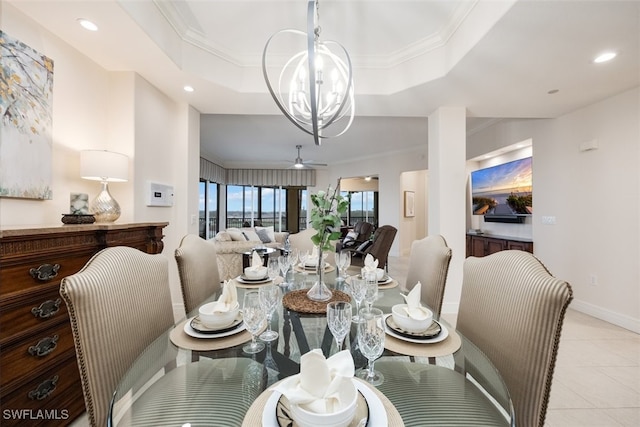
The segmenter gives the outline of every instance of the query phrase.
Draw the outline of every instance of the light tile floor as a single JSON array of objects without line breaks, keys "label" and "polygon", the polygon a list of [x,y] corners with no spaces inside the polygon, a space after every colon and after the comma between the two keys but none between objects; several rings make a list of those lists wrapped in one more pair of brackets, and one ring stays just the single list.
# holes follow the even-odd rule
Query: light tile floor
[{"label": "light tile floor", "polygon": [[[554,376],[545,427],[617,427],[621,426],[632,427],[640,426],[640,335],[576,311],[569,309],[565,318]],[[404,284],[408,265],[408,257],[390,257],[389,264],[390,275]],[[72,427],[88,427],[86,415],[72,423]],[[450,323],[455,324],[455,314],[443,314]]]}]

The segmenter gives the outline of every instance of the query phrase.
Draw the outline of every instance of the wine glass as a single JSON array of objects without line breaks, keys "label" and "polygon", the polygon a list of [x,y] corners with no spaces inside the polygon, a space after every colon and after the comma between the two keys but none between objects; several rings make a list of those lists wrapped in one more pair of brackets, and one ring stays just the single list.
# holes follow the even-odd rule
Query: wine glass
[{"label": "wine glass", "polygon": [[295,266],[298,261],[299,255],[299,250],[296,248],[291,248],[289,252],[289,256],[290,266],[293,267]]},{"label": "wine glass", "polygon": [[278,257],[278,262],[281,273],[282,271],[282,276],[284,280],[282,285],[286,285],[287,273],[291,265],[289,256],[285,255],[282,255]]},{"label": "wine glass", "polygon": [[303,251],[299,253],[299,258],[301,267],[304,273],[306,274],[307,272],[305,268],[306,264],[306,262],[308,259],[310,255],[309,251]]},{"label": "wine glass", "polygon": [[366,290],[366,281],[363,279],[356,276],[352,276],[350,281],[351,297],[355,300],[356,304],[356,314],[352,318],[352,322],[359,322],[360,320],[359,313],[361,304],[364,299]]},{"label": "wine glass", "polygon": [[276,277],[278,277],[280,269],[278,259],[270,257],[268,263],[267,268],[268,266],[268,274],[269,278],[273,281]]},{"label": "wine glass", "polygon": [[364,300],[367,307],[371,308],[377,299],[378,295],[378,286],[377,277],[375,272],[366,272],[364,276],[365,287]]},{"label": "wine glass", "polygon": [[349,265],[350,263],[350,252],[344,251],[335,252],[335,262],[338,272],[336,280],[342,281],[344,280],[343,276],[346,268],[347,259],[349,259]]},{"label": "wine glass", "polygon": [[338,351],[342,350],[343,343],[346,336],[350,329],[351,323],[352,309],[351,304],[341,301],[334,301],[327,304],[327,322],[330,330],[336,341]]},{"label": "wine glass", "polygon": [[381,356],[384,348],[385,334],[382,323],[383,321],[383,314],[381,310],[376,308],[362,308],[359,313],[360,321],[357,326],[358,336],[358,342],[361,353],[368,359],[368,368],[359,370],[356,375],[374,386],[381,385],[384,381],[384,376],[379,372],[374,369],[375,360]]},{"label": "wine glass", "polygon": [[256,291],[249,292],[245,293],[243,303],[243,320],[247,329],[252,334],[252,341],[243,347],[243,352],[250,354],[254,354],[262,351],[265,347],[264,343],[256,341],[256,335],[264,325],[266,319],[265,312],[260,302],[259,293]]},{"label": "wine glass", "polygon": [[267,330],[262,333],[259,337],[261,340],[269,342],[275,340],[279,336],[278,332],[271,329],[271,320],[280,299],[280,290],[278,286],[272,284],[268,284],[260,287],[258,292],[259,296],[259,300],[266,315],[267,323]]}]

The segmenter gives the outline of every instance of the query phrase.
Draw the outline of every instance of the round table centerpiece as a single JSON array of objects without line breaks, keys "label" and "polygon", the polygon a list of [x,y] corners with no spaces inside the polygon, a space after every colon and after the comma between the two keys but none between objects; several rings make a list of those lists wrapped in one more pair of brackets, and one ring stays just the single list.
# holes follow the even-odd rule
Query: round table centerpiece
[{"label": "round table centerpiece", "polygon": [[340,238],[341,215],[345,213],[349,203],[348,199],[340,195],[338,189],[340,185],[340,179],[338,179],[337,187],[333,189],[329,186],[326,192],[322,191],[311,195],[312,208],[310,215],[310,224],[317,233],[311,237],[312,242],[318,247],[318,261],[317,268],[318,280],[307,293],[307,297],[314,301],[327,301],[331,299],[332,293],[323,281],[324,272],[323,257],[323,252],[333,250],[331,242]]}]

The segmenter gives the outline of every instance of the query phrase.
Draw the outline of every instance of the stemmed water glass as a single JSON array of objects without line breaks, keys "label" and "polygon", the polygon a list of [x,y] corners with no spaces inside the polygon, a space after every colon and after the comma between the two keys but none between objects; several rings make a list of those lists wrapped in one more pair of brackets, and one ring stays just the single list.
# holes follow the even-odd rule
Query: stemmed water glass
[{"label": "stemmed water glass", "polygon": [[268,269],[268,275],[269,279],[273,281],[276,277],[278,277],[280,269],[278,259],[270,257],[267,265]]},{"label": "stemmed water glass", "polygon": [[252,343],[246,344],[243,348],[244,353],[253,354],[260,352],[265,348],[265,344],[256,340],[256,335],[264,325],[266,318],[265,312],[260,301],[259,294],[257,291],[253,291],[245,293],[243,303],[243,320],[247,329],[252,335]]},{"label": "stemmed water glass", "polygon": [[310,255],[309,251],[303,251],[298,254],[301,266],[302,269],[305,274],[307,273],[305,268],[306,266],[306,262],[308,259]]},{"label": "stemmed water glass", "polygon": [[346,336],[350,329],[351,323],[352,309],[351,304],[341,301],[335,301],[327,304],[327,322],[330,330],[336,341],[338,351],[342,350],[343,343]]},{"label": "stemmed water glass", "polygon": [[355,300],[356,304],[356,314],[352,318],[352,322],[359,322],[360,318],[359,313],[361,304],[365,297],[366,287],[366,282],[363,278],[359,278],[356,276],[352,276],[350,282],[351,297]]},{"label": "stemmed water glass", "polygon": [[374,366],[375,360],[381,356],[384,348],[385,334],[382,323],[383,321],[383,314],[381,310],[376,308],[362,308],[359,313],[360,321],[357,326],[358,342],[360,351],[368,360],[368,368],[360,370],[355,374],[374,386],[381,385],[384,381],[384,376],[379,372],[374,370]]},{"label": "stemmed water glass", "polygon": [[341,251],[339,252],[335,252],[335,259],[336,267],[338,270],[337,280],[343,281],[344,279],[343,277],[346,270],[350,265],[351,261],[351,253],[348,251]]},{"label": "stemmed water glass", "polygon": [[367,308],[371,308],[375,302],[378,296],[378,286],[377,277],[375,272],[366,272],[364,276],[365,287],[364,300]]},{"label": "stemmed water glass", "polygon": [[271,320],[280,299],[280,290],[278,286],[271,284],[260,286],[258,293],[260,302],[266,315],[267,323],[267,330],[262,333],[259,337],[262,340],[267,342],[275,340],[279,335],[277,331],[273,331],[271,327]]},{"label": "stemmed water glass", "polygon": [[283,285],[286,285],[287,275],[288,271],[291,266],[291,264],[290,257],[286,255],[282,255],[278,257],[278,262],[280,270],[282,273],[283,281]]}]

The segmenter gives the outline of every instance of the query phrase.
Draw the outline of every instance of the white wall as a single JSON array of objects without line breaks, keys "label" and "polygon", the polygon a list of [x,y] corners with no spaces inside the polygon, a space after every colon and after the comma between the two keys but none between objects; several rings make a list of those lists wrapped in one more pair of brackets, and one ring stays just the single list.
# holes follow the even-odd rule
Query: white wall
[{"label": "white wall", "polygon": [[400,182],[400,187],[402,188],[403,198],[400,204],[404,204],[404,191],[413,191],[415,198],[415,217],[404,217],[404,211],[400,217],[400,224],[397,238],[399,238],[400,256],[409,256],[412,242],[417,239],[426,238],[428,221],[427,214],[427,170],[412,171],[401,173]]},{"label": "white wall", "polygon": [[[573,286],[574,298],[571,307],[640,333],[640,229],[640,129],[638,124],[640,89],[636,88],[553,120],[513,121],[502,123],[469,138],[470,147],[475,147],[472,156],[482,153],[482,145],[491,140],[492,146],[486,145],[486,151],[529,138],[533,139],[534,177],[534,211],[532,226],[535,254],[555,276],[568,281]],[[579,144],[596,139],[599,147],[596,151],[580,152]],[[555,216],[556,225],[541,225],[541,216]]]},{"label": "white wall", "polygon": [[[107,72],[23,15],[4,1],[0,25],[4,31],[54,60],[53,131],[53,200],[46,201],[0,198],[0,227],[61,225],[61,214],[69,212],[69,196],[71,192],[86,192],[92,199],[99,191],[98,182],[79,179],[79,151],[86,149],[107,149],[124,153],[131,157],[129,182],[110,184],[111,193],[121,206],[122,214],[117,223],[140,222],[170,222],[164,232],[164,254],[170,261],[170,276],[174,305],[182,306],[178,277],[173,254],[183,235],[197,232],[199,159],[199,113],[187,105],[174,102],[134,72]],[[174,206],[166,208],[145,206],[148,180],[173,186],[175,191]],[[197,219],[190,222],[192,214]]]},{"label": "white wall", "polygon": [[[0,198],[0,226],[12,226],[42,224],[61,224],[61,214],[69,213],[70,193],[74,192],[87,193],[91,198],[99,192],[100,186],[98,182],[79,179],[79,151],[83,149],[103,149],[108,147],[107,135],[108,105],[105,100],[109,91],[109,74],[104,70],[34,23],[4,1],[0,18],[0,26],[4,32],[54,60],[53,115],[52,180],[53,200],[37,200]],[[121,190],[129,184],[116,184],[110,187],[113,196],[119,201],[122,197]]]},{"label": "white wall", "polygon": [[[425,140],[425,145],[410,151],[396,152],[389,155],[377,157],[366,157],[343,163],[328,168],[329,177],[325,182],[331,182],[334,186],[337,179],[342,176],[347,177],[375,175],[379,176],[379,225],[392,225],[400,230],[400,225],[403,218],[403,189],[401,179],[402,172],[411,171],[427,170],[427,146]],[[389,255],[400,256],[401,237],[397,234]],[[424,197],[416,186],[417,197]],[[388,144],[392,146],[392,140]]]}]

